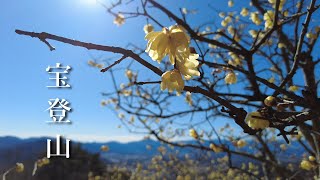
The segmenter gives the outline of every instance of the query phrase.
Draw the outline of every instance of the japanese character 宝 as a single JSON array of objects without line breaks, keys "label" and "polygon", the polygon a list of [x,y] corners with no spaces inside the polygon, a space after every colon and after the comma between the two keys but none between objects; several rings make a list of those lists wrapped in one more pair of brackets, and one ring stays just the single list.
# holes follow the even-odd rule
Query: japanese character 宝
[{"label": "japanese character \u5b9d", "polygon": [[66,67],[61,66],[61,63],[56,63],[56,66],[48,66],[46,69],[46,71],[50,74],[54,74],[54,77],[50,77],[49,79],[51,80],[55,80],[55,85],[53,86],[48,86],[46,87],[53,88],[70,88],[71,86],[66,81],[69,79],[63,74],[68,74],[71,69],[71,67],[69,66],[64,66]]}]

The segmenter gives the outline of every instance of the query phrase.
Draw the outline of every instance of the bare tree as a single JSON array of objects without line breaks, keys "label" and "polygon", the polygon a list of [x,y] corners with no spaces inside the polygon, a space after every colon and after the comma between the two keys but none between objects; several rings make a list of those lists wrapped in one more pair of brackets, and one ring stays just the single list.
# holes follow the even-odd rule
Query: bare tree
[{"label": "bare tree", "polygon": [[[315,160],[304,160],[303,169],[314,169],[319,168],[320,115],[319,82],[319,64],[320,60],[318,55],[320,26],[317,19],[319,6],[315,0],[301,0],[284,2],[286,0],[251,0],[250,6],[241,8],[237,12],[217,11],[212,6],[212,13],[220,16],[222,21],[201,22],[196,26],[189,23],[187,19],[195,13],[202,13],[180,7],[180,14],[175,14],[156,0],[120,0],[108,7],[103,2],[98,1],[111,15],[115,16],[115,23],[120,25],[133,18],[147,19],[145,30],[150,34],[154,29],[153,25],[160,29],[165,33],[170,32],[153,12],[157,11],[164,15],[189,38],[187,51],[191,54],[198,54],[196,70],[200,73],[189,80],[183,80],[183,91],[179,92],[178,87],[172,88],[186,98],[186,103],[173,93],[160,88],[160,84],[164,83],[166,72],[183,74],[178,62],[178,56],[174,56],[173,61],[158,59],[159,64],[152,62],[148,55],[155,59],[154,54],[150,53],[150,49],[145,52],[145,47],[138,47],[131,43],[125,48],[83,42],[44,32],[40,33],[21,30],[16,30],[17,34],[38,38],[48,46],[50,50],[56,49],[46,40],[52,40],[92,50],[98,50],[118,54],[119,58],[115,60],[112,58],[105,61],[108,65],[100,71],[109,72],[113,81],[114,91],[102,94],[110,99],[103,102],[104,105],[111,103],[110,107],[117,113],[124,126],[134,133],[144,133],[170,145],[199,149],[205,151],[225,152],[229,157],[229,168],[240,169],[233,165],[231,156],[236,155],[242,156],[261,163],[265,178],[270,178],[278,176],[292,178],[299,175],[300,171],[296,172],[280,162],[278,152],[274,149],[271,139],[275,136],[281,136],[288,144],[290,140],[296,139]],[[112,68],[123,61],[130,61],[125,73],[128,78],[127,82],[119,87],[119,83]],[[241,146],[245,138],[251,138],[256,141],[252,146],[259,152],[254,154],[230,147],[228,141],[233,142],[236,146]],[[132,63],[140,63],[146,69],[154,73],[154,76],[140,78],[138,69],[132,69]],[[186,129],[198,143],[181,143],[173,140],[185,136]],[[240,135],[233,133],[228,123],[228,119],[233,121],[245,133]],[[122,12],[121,8],[130,3],[137,5],[136,12]],[[213,126],[213,121],[226,121],[226,127],[219,131]],[[99,62],[89,61],[90,65],[96,66]],[[233,6],[233,1],[229,0],[229,6]],[[319,177],[320,170],[314,174]],[[204,140],[211,142],[210,147]],[[149,43],[153,42],[146,36]],[[161,84],[163,89],[167,88]]]}]

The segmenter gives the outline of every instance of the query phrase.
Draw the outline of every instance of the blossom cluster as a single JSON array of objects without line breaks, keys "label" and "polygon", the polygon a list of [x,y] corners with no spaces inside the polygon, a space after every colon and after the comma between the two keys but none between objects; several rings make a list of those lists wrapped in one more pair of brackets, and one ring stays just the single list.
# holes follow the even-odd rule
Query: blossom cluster
[{"label": "blossom cluster", "polygon": [[184,88],[184,83],[183,76],[185,80],[190,80],[194,76],[200,76],[200,73],[198,69],[199,63],[198,61],[199,55],[190,51],[190,38],[182,27],[178,25],[175,25],[168,28],[163,28],[162,31],[155,32],[150,24],[144,27],[145,32],[148,32],[145,38],[148,42],[147,46],[146,51],[153,60],[159,63],[167,56],[169,57],[169,61],[175,68],[162,74],[161,90],[169,89],[169,92],[177,91],[178,96]]}]

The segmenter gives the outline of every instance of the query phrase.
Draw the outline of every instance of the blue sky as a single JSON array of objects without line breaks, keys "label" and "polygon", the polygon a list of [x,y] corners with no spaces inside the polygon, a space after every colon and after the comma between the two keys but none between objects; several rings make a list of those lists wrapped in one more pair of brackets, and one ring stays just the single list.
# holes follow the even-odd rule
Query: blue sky
[{"label": "blue sky", "polygon": [[[54,136],[58,134],[65,135],[72,139],[91,140],[110,140],[127,141],[140,139],[140,136],[130,134],[124,129],[118,129],[118,119],[108,109],[100,107],[101,93],[110,90],[112,84],[108,75],[100,73],[98,69],[92,68],[87,65],[87,61],[93,57],[108,57],[113,55],[102,52],[96,52],[51,41],[52,45],[56,47],[56,51],[50,52],[47,46],[38,40],[15,34],[14,29],[39,32],[46,32],[83,41],[124,47],[129,42],[133,42],[141,47],[145,46],[143,27],[146,22],[139,19],[131,19],[120,28],[113,24],[113,17],[106,13],[102,7],[87,0],[51,0],[45,1],[41,0],[23,1],[14,0],[3,2],[0,8],[0,23],[1,51],[0,56],[2,69],[0,73],[0,80],[1,86],[0,93],[1,99],[0,136],[11,135],[22,137],[39,136]],[[52,98],[66,98],[71,104],[73,111],[68,117],[73,121],[73,125],[49,125],[44,122],[50,120],[49,114],[45,111],[48,107],[47,101]],[[45,86],[50,84],[49,76],[45,70],[48,65],[52,66],[59,62],[65,65],[70,65],[73,69],[68,76],[72,89],[49,89]],[[195,2],[191,1],[184,5],[184,1],[164,3],[173,8],[173,4],[195,9]],[[106,5],[111,2],[106,0]],[[172,21],[166,24],[171,25]]]},{"label": "blue sky", "polygon": [[[74,138],[87,139],[125,139],[128,134],[125,129],[117,129],[118,121],[108,110],[100,106],[101,96],[100,92],[107,91],[111,86],[109,76],[100,73],[98,69],[90,68],[86,62],[92,57],[100,56],[99,53],[91,52],[87,50],[56,42],[51,42],[58,50],[50,52],[44,44],[37,40],[15,34],[14,30],[18,28],[23,30],[40,32],[44,31],[63,36],[90,42],[122,46],[126,45],[115,38],[120,36],[126,40],[130,40],[132,33],[127,33],[128,29],[135,29],[143,38],[143,32],[139,32],[140,28],[135,28],[129,24],[119,28],[113,24],[113,18],[105,13],[104,9],[97,5],[88,3],[81,0],[70,0],[44,1],[40,0],[26,1],[5,1],[1,7],[0,16],[2,48],[0,56],[3,68],[1,72],[1,100],[2,98],[0,135],[14,135],[23,137],[34,136],[53,136],[58,133]],[[70,102],[73,110],[69,117],[73,121],[73,125],[49,125],[44,122],[50,120],[48,112],[44,112],[48,107],[48,99],[57,97],[65,98]],[[50,83],[49,76],[45,70],[48,65],[54,65],[58,62],[74,68],[68,76],[72,89],[49,89],[45,87]]]},{"label": "blue sky", "polygon": [[[143,27],[147,22],[142,18],[131,18],[123,26],[119,27],[113,24],[113,17],[106,13],[104,8],[97,4],[90,2],[95,0],[37,0],[23,1],[13,0],[3,2],[0,8],[0,25],[1,51],[0,56],[1,62],[0,81],[1,85],[0,94],[1,99],[0,136],[11,135],[22,137],[39,136],[53,136],[60,134],[73,139],[85,141],[107,141],[114,140],[123,142],[141,139],[142,136],[128,133],[126,129],[117,127],[120,123],[116,116],[109,109],[101,107],[100,103],[103,98],[100,93],[109,91],[113,89],[109,74],[102,74],[98,69],[87,66],[87,61],[93,58],[109,58],[116,56],[106,52],[89,51],[83,48],[76,47],[53,41],[49,42],[57,49],[51,52],[45,44],[36,39],[15,34],[15,29],[39,32],[46,32],[78,40],[100,44],[124,47],[131,42],[140,47],[145,47]],[[177,14],[179,6],[198,10],[198,14],[188,17],[188,22],[193,25],[199,25],[213,20],[220,24],[221,19],[213,12],[227,8],[227,1],[215,0],[204,0],[200,3],[196,0],[178,0],[170,1],[164,0],[160,2]],[[54,98],[66,98],[71,104],[73,111],[68,115],[73,125],[49,125],[45,122],[50,120],[49,113],[45,111],[48,107],[48,100]],[[73,70],[68,76],[72,89],[49,89],[45,86],[50,85],[49,76],[45,70],[48,65],[54,66],[57,62],[71,66]],[[152,13],[167,27],[175,23],[170,21],[161,13],[157,11]],[[229,10],[240,11],[242,5],[246,5],[250,1],[235,1],[236,6]],[[135,11],[135,4],[127,6],[122,6],[121,11]],[[118,77],[119,83],[126,80],[122,72]],[[110,6],[111,0],[100,0]],[[202,5],[210,3],[211,7]],[[148,72],[142,71],[146,76]],[[221,126],[221,122],[215,125]]]}]

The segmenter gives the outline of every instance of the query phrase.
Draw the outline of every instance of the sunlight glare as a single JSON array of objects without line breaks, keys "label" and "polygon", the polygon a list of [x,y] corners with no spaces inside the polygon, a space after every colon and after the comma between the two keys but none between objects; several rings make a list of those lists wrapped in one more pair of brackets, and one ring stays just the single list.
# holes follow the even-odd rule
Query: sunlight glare
[{"label": "sunlight glare", "polygon": [[82,3],[89,5],[96,5],[97,4],[97,0],[82,0]]}]

